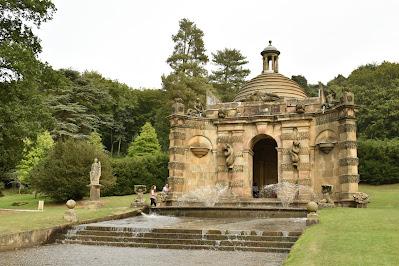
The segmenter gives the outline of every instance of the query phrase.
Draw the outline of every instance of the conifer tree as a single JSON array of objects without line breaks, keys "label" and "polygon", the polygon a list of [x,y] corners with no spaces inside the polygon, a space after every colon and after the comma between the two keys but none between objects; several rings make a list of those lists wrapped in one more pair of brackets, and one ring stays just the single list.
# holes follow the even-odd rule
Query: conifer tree
[{"label": "conifer tree", "polygon": [[204,65],[208,62],[208,58],[205,52],[205,48],[203,38],[204,34],[203,31],[198,28],[195,23],[185,18],[179,21],[179,30],[177,34],[172,36],[172,39],[175,44],[173,53],[167,60],[167,62],[174,71],[176,73],[181,73],[185,75],[193,77],[202,76],[206,76],[206,72]]},{"label": "conifer tree", "polygon": [[139,156],[152,155],[157,154],[161,152],[161,148],[157,138],[157,135],[155,130],[149,122],[146,122],[141,129],[140,135],[136,137],[132,143],[130,145],[128,149],[128,155],[132,157],[135,156]]},{"label": "conifer tree", "polygon": [[243,56],[239,50],[226,48],[223,50],[219,50],[215,53],[212,53],[212,61],[218,68],[212,72],[210,79],[218,94],[222,101],[232,101],[237,93],[239,89],[245,82],[245,78],[249,75],[250,71],[249,69],[245,69],[244,65],[248,63],[245,56]]}]

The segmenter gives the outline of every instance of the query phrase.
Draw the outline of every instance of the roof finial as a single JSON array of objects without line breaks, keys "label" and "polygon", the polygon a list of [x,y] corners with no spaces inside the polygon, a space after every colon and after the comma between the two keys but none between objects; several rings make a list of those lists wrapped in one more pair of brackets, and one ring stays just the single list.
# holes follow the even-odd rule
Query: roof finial
[{"label": "roof finial", "polygon": [[271,47],[272,44],[272,40],[269,40],[269,44]]}]

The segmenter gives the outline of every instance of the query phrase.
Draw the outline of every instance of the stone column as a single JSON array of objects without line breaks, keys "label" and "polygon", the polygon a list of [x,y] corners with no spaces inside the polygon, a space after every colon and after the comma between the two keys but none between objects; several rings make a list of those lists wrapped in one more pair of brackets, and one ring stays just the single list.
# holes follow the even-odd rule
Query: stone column
[{"label": "stone column", "polygon": [[172,115],[170,119],[171,123],[171,129],[169,137],[170,141],[169,156],[169,165],[168,163],[169,173],[168,182],[172,191],[169,194],[169,201],[175,201],[182,194],[184,182],[185,157],[186,151],[184,146],[184,142],[186,138],[186,134],[185,130],[182,126],[184,123],[184,118],[178,115]]},{"label": "stone column", "polygon": [[275,59],[275,68],[274,72],[277,73],[278,73],[278,56],[276,56]]},{"label": "stone column", "polygon": [[273,55],[272,58],[272,69],[275,73],[276,71],[276,61],[275,60],[276,56]]},{"label": "stone column", "polygon": [[353,93],[344,93],[344,99],[340,99],[342,104],[339,109],[339,164],[340,174],[339,179],[341,186],[341,191],[340,196],[342,201],[353,201],[353,195],[358,192],[358,184],[359,180],[358,169],[358,163],[356,141],[356,126],[355,113],[353,101]]}]

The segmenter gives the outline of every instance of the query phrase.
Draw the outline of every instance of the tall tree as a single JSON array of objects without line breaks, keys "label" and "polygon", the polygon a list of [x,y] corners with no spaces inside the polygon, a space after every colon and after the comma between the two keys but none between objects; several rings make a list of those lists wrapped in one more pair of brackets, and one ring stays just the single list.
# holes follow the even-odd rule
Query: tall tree
[{"label": "tall tree", "polygon": [[0,129],[0,179],[4,178],[6,174],[14,171],[16,165],[21,159],[24,145],[23,140],[27,138],[35,138],[37,133],[49,126],[50,114],[44,103],[44,96],[40,93],[47,81],[47,72],[52,69],[37,60],[37,56],[41,49],[39,38],[34,34],[34,30],[40,27],[42,23],[51,19],[55,9],[51,1],[47,0],[30,1],[26,0],[1,0],[0,5]]},{"label": "tall tree", "polygon": [[176,73],[182,73],[186,75],[194,77],[201,76],[205,76],[206,72],[204,65],[208,62],[208,58],[205,52],[205,48],[203,38],[204,34],[203,31],[198,28],[195,23],[185,18],[179,21],[179,30],[177,34],[172,36],[172,39],[175,44],[173,53],[167,60],[167,62],[174,71]]},{"label": "tall tree", "polygon": [[217,66],[216,70],[212,71],[212,75],[210,77],[211,82],[216,89],[218,94],[222,101],[227,102],[233,100],[239,89],[245,82],[245,78],[250,74],[250,70],[243,67],[248,63],[245,56],[243,56],[239,50],[226,48],[223,50],[219,50],[215,53],[212,53],[212,62]]},{"label": "tall tree", "polygon": [[183,19],[179,21],[179,30],[177,34],[172,36],[172,39],[175,44],[173,54],[167,59],[167,63],[172,67],[173,72],[166,76],[162,76],[163,90],[166,91],[166,96],[167,100],[165,101],[162,113],[167,112],[172,104],[174,98],[181,97],[186,104],[187,105],[193,104],[196,98],[200,98],[204,103],[205,101],[206,90],[212,89],[207,76],[206,77],[207,72],[204,67],[208,60],[208,58],[205,53],[205,47],[203,39],[204,33],[195,24],[195,23],[187,19]]},{"label": "tall tree", "polygon": [[29,76],[34,77],[41,64],[37,61],[37,54],[41,52],[41,47],[39,38],[34,34],[34,30],[40,27],[42,23],[52,19],[53,14],[56,9],[51,0],[39,0],[35,1],[27,0],[1,0],[0,5],[0,82],[9,82]]}]

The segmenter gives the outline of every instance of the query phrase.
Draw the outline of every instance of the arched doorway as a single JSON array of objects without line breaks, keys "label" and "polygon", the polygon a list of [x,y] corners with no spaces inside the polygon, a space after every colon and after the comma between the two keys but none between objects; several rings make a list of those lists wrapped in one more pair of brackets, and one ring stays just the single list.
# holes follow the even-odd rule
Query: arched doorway
[{"label": "arched doorway", "polygon": [[266,135],[255,142],[252,149],[254,153],[253,158],[253,184],[261,188],[266,185],[278,183],[277,152],[277,145],[276,141],[272,138]]}]

